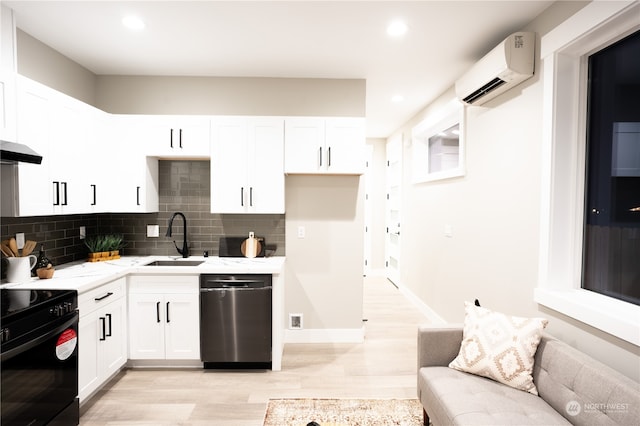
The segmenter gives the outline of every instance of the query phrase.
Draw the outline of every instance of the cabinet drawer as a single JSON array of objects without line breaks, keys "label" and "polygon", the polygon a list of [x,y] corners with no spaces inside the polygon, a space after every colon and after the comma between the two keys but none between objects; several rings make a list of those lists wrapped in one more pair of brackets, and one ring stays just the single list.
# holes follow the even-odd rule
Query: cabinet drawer
[{"label": "cabinet drawer", "polygon": [[199,275],[135,275],[129,277],[129,293],[141,294],[158,293],[178,293],[182,294],[199,293]]},{"label": "cabinet drawer", "polygon": [[103,306],[123,297],[126,293],[126,278],[123,277],[82,294],[79,297],[79,302],[80,317],[88,314]]}]

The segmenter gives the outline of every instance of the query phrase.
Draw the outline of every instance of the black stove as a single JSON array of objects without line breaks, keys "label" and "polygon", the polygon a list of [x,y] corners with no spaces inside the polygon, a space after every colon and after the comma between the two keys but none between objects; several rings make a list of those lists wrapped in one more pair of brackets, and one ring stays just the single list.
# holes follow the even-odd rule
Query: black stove
[{"label": "black stove", "polygon": [[78,311],[77,292],[72,290],[28,290],[12,289],[0,289],[1,309],[0,335],[1,339],[1,365],[0,410],[3,424],[46,425],[77,425],[79,421],[78,378]]}]

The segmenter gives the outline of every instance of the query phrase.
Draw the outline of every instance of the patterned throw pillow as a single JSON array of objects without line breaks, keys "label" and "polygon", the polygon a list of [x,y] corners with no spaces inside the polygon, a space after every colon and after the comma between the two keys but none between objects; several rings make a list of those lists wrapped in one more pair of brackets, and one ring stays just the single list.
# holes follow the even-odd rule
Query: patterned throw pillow
[{"label": "patterned throw pillow", "polygon": [[465,317],[462,342],[459,354],[449,365],[451,368],[489,378],[512,387],[538,395],[537,388],[533,382],[532,373],[535,354],[540,341],[543,330],[549,321],[542,318],[526,318],[510,316],[465,302]]}]

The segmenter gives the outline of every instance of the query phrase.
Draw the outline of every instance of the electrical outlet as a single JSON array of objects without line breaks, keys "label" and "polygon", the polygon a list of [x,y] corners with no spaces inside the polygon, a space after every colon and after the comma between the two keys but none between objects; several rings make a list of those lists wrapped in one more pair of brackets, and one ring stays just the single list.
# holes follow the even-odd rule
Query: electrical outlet
[{"label": "electrical outlet", "polygon": [[81,240],[86,238],[86,227],[84,226],[80,226],[79,229],[79,237]]},{"label": "electrical outlet", "polygon": [[155,225],[147,225],[147,237],[154,238],[160,237],[159,236],[159,225],[153,224]]},{"label": "electrical outlet", "polygon": [[17,246],[18,249],[22,249],[24,247],[25,243],[25,234],[23,233],[16,233],[15,237]]},{"label": "electrical outlet", "polygon": [[306,232],[306,230],[304,226],[298,226],[297,235],[299,239],[301,239],[305,238]]}]

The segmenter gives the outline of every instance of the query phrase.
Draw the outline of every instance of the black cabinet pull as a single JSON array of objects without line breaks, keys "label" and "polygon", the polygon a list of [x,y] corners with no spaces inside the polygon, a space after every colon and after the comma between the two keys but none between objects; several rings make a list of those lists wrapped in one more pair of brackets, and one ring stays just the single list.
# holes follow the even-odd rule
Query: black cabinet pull
[{"label": "black cabinet pull", "polygon": [[136,189],[136,205],[140,206],[140,191],[141,187],[139,186],[137,186]]},{"label": "black cabinet pull", "polygon": [[170,302],[166,302],[166,322],[169,323],[170,321],[169,308]]},{"label": "black cabinet pull", "polygon": [[249,206],[252,207],[253,205],[252,197],[253,191],[253,187],[250,187],[250,201]]},{"label": "black cabinet pull", "polygon": [[100,297],[96,298],[94,298],[94,301],[100,301],[105,299],[109,297],[114,294],[112,292],[108,292],[108,293]]},{"label": "black cabinet pull", "polygon": [[60,182],[56,181],[53,181],[54,195],[54,200],[53,205],[56,206],[60,205]]},{"label": "black cabinet pull", "polygon": [[328,147],[328,162],[327,166],[330,167],[331,165],[331,147]]},{"label": "black cabinet pull", "polygon": [[241,187],[241,206],[244,207],[244,187]]},{"label": "black cabinet pull", "polygon": [[104,315],[108,318],[108,333],[105,334],[106,337],[111,337],[112,335],[112,316],[113,315],[109,314]]},{"label": "black cabinet pull", "polygon": [[321,168],[322,165],[322,147],[320,147],[319,150],[319,164]]},{"label": "black cabinet pull", "polygon": [[93,200],[91,204],[93,206],[95,206],[97,204],[96,195],[96,185],[94,184],[89,185],[91,186],[93,194]]},{"label": "black cabinet pull", "polygon": [[173,148],[173,129],[170,129],[170,148]]},{"label": "black cabinet pull", "polygon": [[63,195],[64,195],[62,204],[60,204],[64,206],[68,205],[67,200],[67,182],[61,182],[61,184],[63,188]]},{"label": "black cabinet pull", "polygon": [[105,341],[106,339],[106,331],[105,326],[106,328],[106,322],[104,317],[99,317],[99,319],[101,323],[101,328],[102,334],[99,339],[101,341]]},{"label": "black cabinet pull", "polygon": [[157,323],[160,323],[160,302],[158,301],[156,305],[157,317]]},{"label": "black cabinet pull", "polygon": [[182,129],[179,129],[179,148],[183,149],[182,142]]}]

